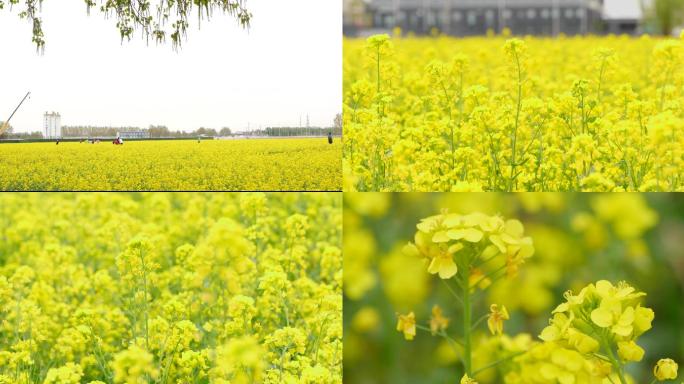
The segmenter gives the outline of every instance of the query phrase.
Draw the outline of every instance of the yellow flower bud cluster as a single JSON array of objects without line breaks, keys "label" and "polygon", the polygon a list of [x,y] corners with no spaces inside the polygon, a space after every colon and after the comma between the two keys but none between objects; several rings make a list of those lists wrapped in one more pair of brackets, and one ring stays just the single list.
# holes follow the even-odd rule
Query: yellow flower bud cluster
[{"label": "yellow flower bud cluster", "polygon": [[651,328],[651,323],[654,317],[654,312],[649,308],[640,306],[640,299],[646,294],[636,290],[623,281],[615,285],[606,280],[602,280],[583,288],[576,296],[570,292],[565,294],[566,301],[558,306],[553,312],[554,316],[550,321],[550,325],[543,330],[540,336],[542,340],[560,343],[583,354],[591,354],[602,349],[607,353],[616,350],[621,361],[641,361],[644,351],[636,342],[639,336]]},{"label": "yellow flower bud cluster", "polygon": [[[0,191],[72,191],[127,191],[179,191],[188,190],[217,191],[239,191],[244,190],[267,191],[338,191],[342,189],[341,141],[335,138],[330,145],[324,137],[316,138],[286,138],[251,140],[207,140],[199,144],[192,140],[173,140],[131,141],[122,146],[107,144],[89,144],[74,142],[21,143],[13,146],[3,146],[0,152]],[[53,170],[59,166],[59,173]]]},{"label": "yellow flower bud cluster", "polygon": [[365,39],[345,39],[343,43],[344,97],[343,114],[345,133],[343,164],[345,191],[680,191],[684,189],[683,161],[684,135],[680,128],[684,122],[682,87],[684,83],[684,39],[629,39],[613,36],[548,39],[529,36],[513,38],[504,33],[499,36],[457,38],[439,35],[429,39],[404,36],[375,35]]},{"label": "yellow flower bud cluster", "polygon": [[422,219],[417,228],[413,243],[409,243],[403,250],[407,253],[425,259],[429,273],[438,275],[443,279],[448,279],[457,274],[459,268],[468,268],[477,263],[488,267],[490,272],[505,270],[505,275],[512,277],[516,275],[520,265],[535,253],[531,237],[525,237],[522,223],[517,220],[505,220],[498,216],[490,216],[480,213],[474,213],[465,215],[448,213],[443,213]]},{"label": "yellow flower bud cluster", "polygon": [[304,383],[342,384],[342,198],[336,193],[286,193],[164,194],[95,193],[91,194],[0,194],[0,384],[106,384],[177,383],[257,384]]}]

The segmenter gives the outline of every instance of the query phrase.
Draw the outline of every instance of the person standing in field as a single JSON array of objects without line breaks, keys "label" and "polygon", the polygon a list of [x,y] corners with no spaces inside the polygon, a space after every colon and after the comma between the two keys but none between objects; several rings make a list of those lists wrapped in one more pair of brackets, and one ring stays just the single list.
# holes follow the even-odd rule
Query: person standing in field
[{"label": "person standing in field", "polygon": [[328,134],[328,143],[331,144],[333,143],[333,139],[332,134],[330,131]]}]

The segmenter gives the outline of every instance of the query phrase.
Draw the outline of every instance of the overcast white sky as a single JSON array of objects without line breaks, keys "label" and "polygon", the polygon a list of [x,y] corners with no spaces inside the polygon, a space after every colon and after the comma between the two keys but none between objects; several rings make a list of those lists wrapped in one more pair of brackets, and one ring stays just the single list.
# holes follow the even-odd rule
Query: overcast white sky
[{"label": "overcast white sky", "polygon": [[42,130],[42,113],[53,110],[62,113],[62,125],[129,126],[146,127],[151,124],[163,124],[174,130],[193,130],[201,126],[212,128],[230,127],[235,130],[276,125],[298,125],[300,114],[305,125],[307,112],[312,126],[330,125],[336,113],[341,111],[342,81],[341,58],[342,2],[335,0],[248,0],[247,5],[254,17],[250,30],[242,30],[232,18],[222,15],[202,24],[198,31],[196,17],[192,18],[187,40],[179,52],[174,52],[169,44],[157,46],[153,43],[148,46],[140,37],[121,44],[114,18],[106,19],[94,10],[88,17],[83,0],[46,0],[42,12],[47,43],[44,55],[37,54],[31,39],[31,25],[17,17],[17,9],[0,11],[0,120],[5,120],[28,90],[33,94],[10,122],[17,132]]}]

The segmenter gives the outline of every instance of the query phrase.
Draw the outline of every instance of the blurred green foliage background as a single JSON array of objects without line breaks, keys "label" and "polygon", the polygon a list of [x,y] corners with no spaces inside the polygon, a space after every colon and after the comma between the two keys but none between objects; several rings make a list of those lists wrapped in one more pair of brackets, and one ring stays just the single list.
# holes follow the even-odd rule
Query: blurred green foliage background
[{"label": "blurred green foliage background", "polygon": [[[511,336],[527,332],[535,339],[547,324],[553,309],[563,301],[563,293],[571,288],[576,292],[586,285],[604,279],[616,282],[623,280],[648,294],[643,303],[655,311],[653,327],[638,341],[647,352],[641,363],[631,363],[628,371],[639,383],[651,381],[653,365],[659,358],[670,357],[682,365],[684,353],[684,195],[679,194],[495,193],[344,193],[344,381],[350,383],[458,383],[463,371],[457,353],[442,339],[419,330],[415,340],[407,341],[396,331],[397,313],[415,312],[418,324],[427,325],[433,304],[439,304],[452,322],[447,332],[454,332],[459,316],[453,298],[436,276],[428,274],[423,262],[402,253],[403,246],[413,239],[419,220],[445,209],[455,213],[481,212],[519,219],[525,225],[525,234],[533,239],[536,253],[520,270],[519,276],[512,280],[500,280],[493,285],[476,307],[476,318],[486,313],[490,303],[505,304],[512,318],[505,323],[505,333]],[[488,362],[486,324],[477,333],[474,364],[482,366]],[[493,369],[487,376],[478,377],[481,383],[498,383],[503,381]]]}]

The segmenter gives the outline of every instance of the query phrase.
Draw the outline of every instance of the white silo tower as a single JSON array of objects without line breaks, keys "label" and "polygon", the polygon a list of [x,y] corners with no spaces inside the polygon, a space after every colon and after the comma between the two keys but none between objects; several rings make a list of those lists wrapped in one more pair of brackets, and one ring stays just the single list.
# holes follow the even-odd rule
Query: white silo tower
[{"label": "white silo tower", "polygon": [[61,122],[61,114],[54,112],[49,113],[45,111],[44,118],[44,137],[49,139],[62,137]]}]

